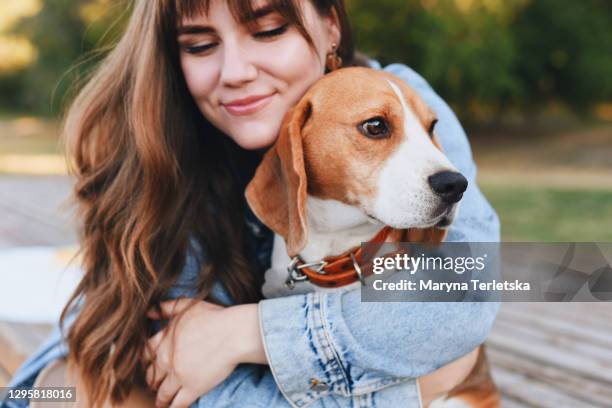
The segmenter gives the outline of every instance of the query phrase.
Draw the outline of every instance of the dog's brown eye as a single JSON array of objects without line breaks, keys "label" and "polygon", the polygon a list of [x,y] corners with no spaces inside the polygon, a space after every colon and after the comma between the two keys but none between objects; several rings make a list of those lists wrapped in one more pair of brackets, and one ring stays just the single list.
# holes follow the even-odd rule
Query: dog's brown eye
[{"label": "dog's brown eye", "polygon": [[384,138],[389,136],[389,127],[386,121],[383,117],[375,117],[370,119],[369,119],[359,125],[358,126],[358,130],[364,135],[369,138],[376,139]]}]

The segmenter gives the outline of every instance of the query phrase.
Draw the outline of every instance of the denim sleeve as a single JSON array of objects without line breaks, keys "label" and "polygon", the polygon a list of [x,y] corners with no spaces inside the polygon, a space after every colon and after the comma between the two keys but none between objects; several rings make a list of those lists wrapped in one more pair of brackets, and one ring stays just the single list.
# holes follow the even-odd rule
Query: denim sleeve
[{"label": "denim sleeve", "polygon": [[[463,356],[485,341],[499,308],[499,303],[362,303],[360,289],[350,291],[317,293],[264,300],[260,304],[262,333],[271,370],[282,393],[298,407],[326,396],[346,396],[367,394],[400,382],[416,389],[415,379]],[[394,64],[384,69],[403,79],[417,91],[437,114],[439,120],[436,132],[449,159],[470,181],[456,219],[449,231],[447,241],[482,242],[499,242],[499,221],[497,215],[475,184],[476,171],[467,137],[452,110],[432,89],[422,77],[404,65]]]}]

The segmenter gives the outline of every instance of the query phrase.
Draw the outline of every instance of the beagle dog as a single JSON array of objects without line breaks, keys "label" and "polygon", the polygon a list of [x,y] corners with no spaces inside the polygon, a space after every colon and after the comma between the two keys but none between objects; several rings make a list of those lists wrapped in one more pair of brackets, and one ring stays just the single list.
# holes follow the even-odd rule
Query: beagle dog
[{"label": "beagle dog", "polygon": [[[271,267],[266,273],[262,292],[267,298],[319,290],[338,290],[359,285],[366,275],[359,266],[361,242],[443,242],[468,183],[442,152],[434,133],[436,116],[413,89],[392,74],[360,67],[338,69],[317,81],[285,116],[277,142],[268,150],[246,190],[246,198],[255,215],[275,233]],[[488,364],[480,347],[473,371],[447,395],[448,399],[434,401],[431,406],[450,406],[445,403],[461,402],[468,407],[499,407],[499,396],[488,370]]]}]

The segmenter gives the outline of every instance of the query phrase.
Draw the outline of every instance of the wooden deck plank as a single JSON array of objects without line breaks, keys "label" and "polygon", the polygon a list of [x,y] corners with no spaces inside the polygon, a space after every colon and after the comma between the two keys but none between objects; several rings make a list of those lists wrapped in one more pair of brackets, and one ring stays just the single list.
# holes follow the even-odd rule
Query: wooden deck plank
[{"label": "wooden deck plank", "polygon": [[570,348],[586,342],[596,348],[604,349],[610,351],[605,351],[605,355],[612,355],[612,330],[601,326],[594,326],[585,324],[577,318],[571,318],[568,316],[544,316],[528,310],[523,311],[509,308],[499,314],[494,326],[494,331],[497,324],[513,326],[521,330],[536,331],[540,332],[542,336],[553,337],[554,343],[561,343],[565,344]]},{"label": "wooden deck plank", "polygon": [[0,364],[0,387],[6,387],[9,382],[11,378],[11,375],[7,372],[9,371],[5,370]]},{"label": "wooden deck plank", "polygon": [[612,321],[609,317],[612,311],[612,303],[505,303],[502,307],[488,342],[493,373],[507,406],[548,407],[612,407]]},{"label": "wooden deck plank", "polygon": [[559,331],[552,331],[545,327],[529,325],[520,325],[515,322],[504,320],[499,320],[496,324],[496,331],[528,339],[531,343],[536,342],[552,350],[578,356],[586,361],[596,361],[601,368],[612,371],[612,346],[604,344],[600,344],[596,341],[591,341],[588,337],[576,338]]},{"label": "wooden deck plank", "polygon": [[530,359],[514,353],[502,352],[493,348],[488,348],[487,352],[491,360],[494,370],[500,369],[510,371],[524,376],[530,378],[534,381],[546,384],[553,387],[562,389],[563,393],[591,404],[602,406],[612,405],[612,384],[598,381],[589,380],[579,376],[570,375],[566,372],[558,367],[543,365]]},{"label": "wooden deck plank", "polygon": [[596,381],[600,380],[612,383],[612,372],[609,361],[601,361],[597,356],[577,354],[570,352],[566,349],[555,344],[545,338],[539,333],[535,331],[528,331],[523,328],[509,327],[504,328],[498,321],[495,329],[488,338],[487,344],[500,351],[513,352],[550,366],[556,366],[570,373]]},{"label": "wooden deck plank", "polygon": [[[540,330],[547,332],[552,333],[577,341],[588,341],[612,350],[612,328],[600,327],[588,324],[576,324],[576,321],[569,320],[560,318],[562,316],[546,316],[540,313],[533,313],[515,308],[505,308],[500,312],[499,319],[502,321],[507,321],[518,325],[536,327]],[[602,315],[600,319],[606,319]]]},{"label": "wooden deck plank", "polygon": [[[518,302],[514,303],[504,303],[502,311],[507,308],[518,309],[545,315],[553,315],[557,316],[562,315],[569,317],[572,319],[577,318],[581,319],[586,318],[589,323],[597,326],[602,325],[606,327],[612,327],[612,303],[608,302],[576,302],[558,303],[536,302]],[[599,318],[605,318],[602,320]]]},{"label": "wooden deck plank", "polygon": [[603,330],[612,333],[612,303],[509,303],[502,305],[500,313],[501,317],[506,310],[515,311],[528,315],[536,315],[549,318],[555,320],[561,320],[574,323],[582,327],[586,327]]},{"label": "wooden deck plank", "polygon": [[7,372],[12,375],[28,356],[30,356],[40,345],[44,340],[45,336],[53,329],[50,325],[30,324],[17,323],[0,321],[0,365]]}]

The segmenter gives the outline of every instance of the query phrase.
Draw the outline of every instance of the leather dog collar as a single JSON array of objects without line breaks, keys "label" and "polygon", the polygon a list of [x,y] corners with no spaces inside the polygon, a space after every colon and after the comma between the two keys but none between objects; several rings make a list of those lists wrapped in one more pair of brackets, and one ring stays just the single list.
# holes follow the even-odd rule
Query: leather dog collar
[{"label": "leather dog collar", "polygon": [[[308,280],[311,283],[321,287],[334,288],[351,284],[357,281],[361,281],[364,285],[364,278],[372,274],[372,270],[368,268],[363,272],[360,265],[363,256],[362,249],[362,245],[351,249],[338,256],[329,256],[318,262],[308,263],[304,263],[298,256],[294,257],[288,267],[289,277],[285,283],[292,290],[296,282]],[[390,233],[393,229],[388,226],[384,226],[367,244],[381,245],[386,241]]]}]

